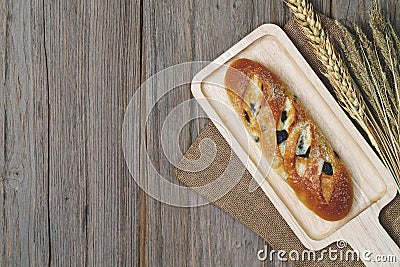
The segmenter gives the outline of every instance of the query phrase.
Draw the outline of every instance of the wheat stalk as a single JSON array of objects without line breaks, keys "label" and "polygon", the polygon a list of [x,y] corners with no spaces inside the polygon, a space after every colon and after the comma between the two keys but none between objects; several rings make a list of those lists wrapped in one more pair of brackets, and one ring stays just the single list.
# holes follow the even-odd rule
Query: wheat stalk
[{"label": "wheat stalk", "polygon": [[336,52],[327,34],[322,27],[319,17],[314,11],[312,4],[305,0],[288,0],[285,2],[299,22],[304,33],[315,50],[318,58],[325,68],[325,75],[331,83],[338,98],[339,102],[344,109],[361,127],[365,131],[373,146],[377,149],[379,148],[370,127],[366,122],[366,108],[365,103],[361,94],[355,86],[346,66],[340,57]]},{"label": "wheat stalk", "polygon": [[341,29],[343,33],[340,43],[340,49],[344,55],[350,70],[355,80],[366,95],[366,100],[372,107],[371,111],[367,116],[368,121],[376,138],[378,145],[381,149],[379,154],[381,158],[394,177],[400,192],[400,190],[400,148],[400,60],[399,39],[390,23],[384,19],[375,2],[374,9],[370,16],[370,21],[369,25],[372,36],[370,40],[361,29],[355,25],[355,35],[351,34],[348,29],[336,21],[336,23]]}]

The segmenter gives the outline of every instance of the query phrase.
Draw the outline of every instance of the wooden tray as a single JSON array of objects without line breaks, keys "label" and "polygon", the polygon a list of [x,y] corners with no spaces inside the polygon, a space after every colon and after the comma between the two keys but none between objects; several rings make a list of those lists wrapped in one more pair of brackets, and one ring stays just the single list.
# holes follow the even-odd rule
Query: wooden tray
[{"label": "wooden tray", "polygon": [[[382,227],[379,222],[378,218],[380,210],[396,196],[396,187],[390,174],[370,147],[287,36],[279,26],[267,24],[259,27],[197,74],[192,83],[192,93],[209,117],[214,121],[216,126],[249,171],[304,245],[308,248],[314,250],[319,250],[336,241],[345,240],[356,250],[360,251],[369,250],[375,255],[400,255],[399,248]],[[344,219],[334,222],[323,220],[308,209],[299,201],[294,192],[284,180],[270,168],[268,162],[262,159],[261,151],[251,139],[237,115],[232,113],[232,109],[224,87],[224,77],[229,63],[238,58],[247,58],[260,62],[279,75],[292,91],[307,108],[315,121],[347,166],[353,178],[354,192],[354,201],[351,211]],[[369,265],[374,265],[373,261],[365,263]]]}]

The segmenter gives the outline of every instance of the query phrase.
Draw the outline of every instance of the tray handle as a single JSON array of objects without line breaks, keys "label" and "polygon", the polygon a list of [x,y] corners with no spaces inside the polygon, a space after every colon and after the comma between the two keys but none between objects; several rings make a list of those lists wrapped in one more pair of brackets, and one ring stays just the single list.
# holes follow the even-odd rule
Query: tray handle
[{"label": "tray handle", "polygon": [[381,225],[377,216],[371,216],[367,222],[360,225],[363,229],[353,229],[353,235],[347,237],[345,240],[352,246],[353,250],[359,252],[359,257],[367,267],[372,266],[399,266],[400,262],[400,248]]}]

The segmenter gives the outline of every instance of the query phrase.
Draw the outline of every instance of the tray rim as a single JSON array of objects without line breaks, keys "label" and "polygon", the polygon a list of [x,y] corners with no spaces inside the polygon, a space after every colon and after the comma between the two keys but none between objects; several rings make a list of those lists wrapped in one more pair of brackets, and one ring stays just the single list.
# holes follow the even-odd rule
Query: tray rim
[{"label": "tray rim", "polygon": [[[396,195],[397,191],[394,185],[394,181],[389,172],[358,130],[345,113],[301,54],[283,30],[278,26],[274,24],[263,24],[257,28],[217,58],[195,75],[192,81],[191,88],[192,93],[208,116],[215,118],[222,124],[222,120],[208,101],[198,101],[201,99],[206,99],[202,91],[202,81],[219,68],[221,64],[224,64],[234,57],[250,45],[260,38],[267,35],[274,35],[279,41],[284,42],[289,46],[285,47],[298,61],[299,66],[307,68],[312,75],[309,79],[316,83],[318,92],[325,101],[334,103],[331,111],[338,117],[346,128],[350,127],[350,133],[365,154],[368,151],[367,156],[374,164],[386,185],[386,192],[381,198],[330,235],[322,239],[318,240],[313,239],[308,235],[283,203],[284,208],[277,207],[274,198],[278,198],[280,203],[281,201],[270,185],[266,190],[265,186],[261,186],[267,197],[271,200],[275,207],[295,233],[302,243],[309,249],[321,249],[336,241],[343,239],[343,235],[361,222],[367,220],[372,217],[378,218],[380,210],[390,202]],[[242,155],[247,155],[235,138],[230,139],[232,148],[243,163],[247,162],[246,167],[251,168],[250,173],[254,173],[257,168],[251,161],[247,161],[248,155],[245,159]],[[225,139],[227,138],[224,134],[219,124],[215,124]],[[237,153],[239,151],[243,153]]]}]

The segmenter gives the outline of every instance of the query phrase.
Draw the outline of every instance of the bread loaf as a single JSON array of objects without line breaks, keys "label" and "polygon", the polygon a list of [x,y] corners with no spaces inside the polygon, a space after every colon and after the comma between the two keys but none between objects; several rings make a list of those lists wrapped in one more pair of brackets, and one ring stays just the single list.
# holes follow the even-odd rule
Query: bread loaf
[{"label": "bread loaf", "polygon": [[269,108],[272,113],[276,129],[276,146],[274,159],[271,166],[290,186],[302,202],[317,215],[326,220],[333,221],[340,220],[348,214],[351,208],[353,200],[353,190],[352,181],[346,166],[338,156],[304,107],[296,97],[277,76],[261,64],[247,59],[238,59],[231,64],[225,76],[225,85],[229,99],[255,142],[261,147],[262,139],[262,131],[268,131],[264,127],[263,119],[260,115],[265,108]]}]

